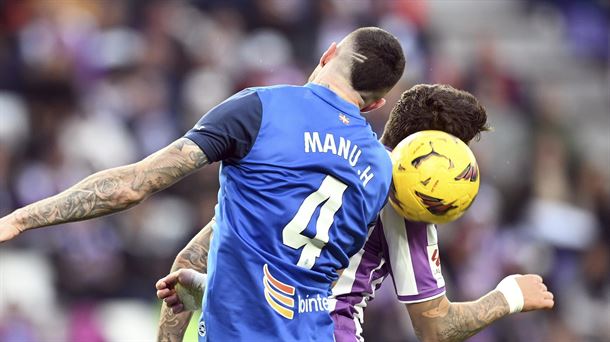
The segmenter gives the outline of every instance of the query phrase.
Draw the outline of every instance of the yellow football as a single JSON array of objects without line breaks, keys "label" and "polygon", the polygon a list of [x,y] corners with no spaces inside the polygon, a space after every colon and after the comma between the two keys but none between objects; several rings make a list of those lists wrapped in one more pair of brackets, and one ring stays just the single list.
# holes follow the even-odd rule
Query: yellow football
[{"label": "yellow football", "polygon": [[409,220],[440,224],[451,222],[462,216],[472,203],[478,192],[480,181],[479,169],[474,155],[468,146],[458,138],[445,132],[429,130],[418,132],[407,137],[393,150],[391,156],[393,164],[393,183],[390,191],[389,202],[400,214]]}]

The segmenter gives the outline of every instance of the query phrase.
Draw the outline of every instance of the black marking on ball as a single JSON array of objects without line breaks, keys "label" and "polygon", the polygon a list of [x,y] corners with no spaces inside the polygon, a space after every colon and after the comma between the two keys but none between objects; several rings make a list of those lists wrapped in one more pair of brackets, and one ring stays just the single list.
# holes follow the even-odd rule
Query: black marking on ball
[{"label": "black marking on ball", "polygon": [[431,214],[438,216],[444,215],[451,210],[458,208],[459,207],[452,205],[456,202],[454,201],[448,204],[444,203],[442,199],[437,198],[427,195],[421,193],[417,191],[414,192],[420,199],[422,203]]},{"label": "black marking on ball", "polygon": [[424,161],[431,157],[435,156],[439,157],[444,158],[449,162],[449,166],[448,169],[454,168],[454,164],[450,158],[435,151],[433,145],[432,141],[429,141],[430,146],[432,151],[424,155],[417,157],[411,161],[411,165],[417,169],[423,162]]},{"label": "black marking on ball", "polygon": [[468,180],[471,182],[476,182],[478,178],[478,168],[476,164],[473,165],[469,163],[466,167],[459,175],[454,178],[456,181],[459,180]]}]

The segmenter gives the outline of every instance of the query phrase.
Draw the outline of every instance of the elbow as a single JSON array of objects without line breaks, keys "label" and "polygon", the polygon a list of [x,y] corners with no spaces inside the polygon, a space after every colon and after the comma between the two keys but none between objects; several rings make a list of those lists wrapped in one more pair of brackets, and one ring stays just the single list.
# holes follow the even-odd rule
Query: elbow
[{"label": "elbow", "polygon": [[151,194],[146,193],[139,191],[133,191],[133,193],[128,196],[128,202],[130,207],[139,204],[149,197]]},{"label": "elbow", "polygon": [[119,172],[123,181],[121,194],[120,192],[119,200],[126,209],[141,203],[153,194],[164,187],[159,184],[148,177],[146,169],[150,167],[142,161],[121,168]]},{"label": "elbow", "polygon": [[136,191],[131,191],[121,194],[117,200],[117,206],[122,209],[128,209],[140,203],[146,199],[147,198],[146,194],[141,193]]}]

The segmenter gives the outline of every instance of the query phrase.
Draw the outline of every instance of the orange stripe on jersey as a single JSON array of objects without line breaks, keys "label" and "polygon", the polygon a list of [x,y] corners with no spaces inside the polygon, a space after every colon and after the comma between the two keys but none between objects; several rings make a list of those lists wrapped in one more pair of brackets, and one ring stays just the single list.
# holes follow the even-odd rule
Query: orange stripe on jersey
[{"label": "orange stripe on jersey", "polygon": [[266,276],[263,278],[265,289],[268,290],[271,296],[272,297],[281,303],[285,305],[290,307],[294,307],[294,299],[281,294],[275,290],[273,288],[269,282],[269,280]]},{"label": "orange stripe on jersey", "polygon": [[295,288],[286,284],[283,283],[274,278],[270,273],[268,269],[268,265],[266,263],[263,268],[265,276],[268,278],[270,283],[276,288],[280,291],[284,293],[292,296],[295,292]]},{"label": "orange stripe on jersey", "polygon": [[266,300],[268,303],[272,308],[274,310],[278,313],[284,317],[288,319],[292,319],[294,315],[294,312],[281,306],[274,301],[271,297],[268,291],[265,288],[264,292]]}]

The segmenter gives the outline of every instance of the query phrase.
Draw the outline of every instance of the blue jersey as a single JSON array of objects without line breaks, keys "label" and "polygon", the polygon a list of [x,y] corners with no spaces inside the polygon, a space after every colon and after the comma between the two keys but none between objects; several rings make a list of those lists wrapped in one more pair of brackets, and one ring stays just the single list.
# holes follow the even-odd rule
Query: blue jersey
[{"label": "blue jersey", "polygon": [[305,86],[281,86],[247,89],[235,95],[210,111],[185,136],[199,145],[210,161],[222,161],[220,172],[220,187],[215,215],[216,220],[208,260],[208,281],[199,328],[200,341],[333,341],[333,323],[328,310],[331,284],[337,277],[337,270],[347,267],[350,257],[363,247],[368,225],[372,224],[385,202],[391,180],[391,162],[388,154],[357,108],[327,88],[312,83]]}]

